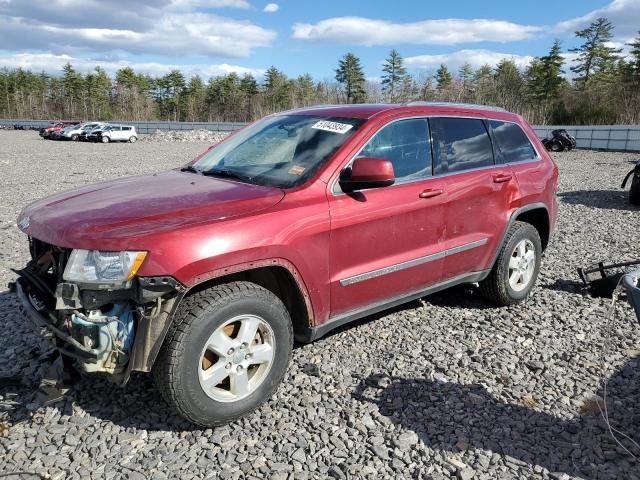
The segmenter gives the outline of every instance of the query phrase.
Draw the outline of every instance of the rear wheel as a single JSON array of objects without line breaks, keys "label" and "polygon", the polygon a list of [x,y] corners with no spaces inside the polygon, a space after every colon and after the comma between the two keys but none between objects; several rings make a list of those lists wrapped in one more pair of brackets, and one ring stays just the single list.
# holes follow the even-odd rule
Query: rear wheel
[{"label": "rear wheel", "polygon": [[249,413],[258,407],[272,395],[284,376],[291,356],[293,341],[292,325],[289,314],[284,305],[273,293],[255,284],[247,282],[233,282],[208,289],[186,298],[176,313],[173,326],[166,339],[153,371],[157,386],[169,404],[189,421],[202,426],[214,426],[229,422]]},{"label": "rear wheel", "polygon": [[640,178],[634,173],[631,184],[629,194],[629,200],[631,204],[636,205],[640,205]]},{"label": "rear wheel", "polygon": [[132,136],[129,138],[129,142],[131,143],[135,143],[137,141],[137,137],[136,136]]},{"label": "rear wheel", "polygon": [[79,135],[75,134],[71,136],[71,140],[74,141],[78,141],[79,137]]},{"label": "rear wheel", "polygon": [[484,297],[490,301],[499,305],[510,305],[521,301],[527,297],[534,285],[539,271],[542,251],[540,238],[538,232],[531,224],[515,221],[508,231],[505,240],[494,265],[488,277],[480,283],[480,290]]}]

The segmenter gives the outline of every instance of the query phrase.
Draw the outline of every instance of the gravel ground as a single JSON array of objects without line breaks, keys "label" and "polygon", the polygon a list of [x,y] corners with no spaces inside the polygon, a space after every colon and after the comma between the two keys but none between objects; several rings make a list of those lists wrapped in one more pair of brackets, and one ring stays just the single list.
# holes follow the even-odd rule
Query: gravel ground
[{"label": "gravel ground", "polygon": [[[101,379],[84,379],[60,402],[39,409],[30,403],[34,386],[46,365],[48,347],[23,324],[13,294],[0,293],[0,317],[5,328],[0,338],[0,370],[22,376],[22,385],[0,387],[0,473],[26,470],[61,478],[270,478],[274,479],[335,478],[513,479],[528,478],[640,479],[640,462],[613,441],[597,409],[604,394],[600,356],[608,332],[611,338],[607,362],[607,402],[611,425],[640,442],[640,329],[627,305],[619,304],[609,330],[604,319],[607,301],[586,296],[577,281],[576,267],[603,259],[622,260],[638,257],[639,211],[630,207],[618,185],[637,155],[578,151],[556,155],[561,170],[560,197],[561,210],[557,234],[545,257],[537,286],[526,304],[497,309],[483,302],[474,287],[455,288],[356,323],[315,343],[295,348],[291,367],[276,395],[255,413],[231,425],[213,430],[195,429],[170,411],[146,375],[136,375],[126,387],[117,387]],[[133,174],[157,171],[182,164],[206,147],[206,143],[73,144],[41,141],[34,132],[0,132],[0,280],[3,284],[14,276],[8,270],[27,261],[26,240],[14,224],[20,208],[31,200],[82,184]],[[629,439],[622,444],[633,450]]]}]

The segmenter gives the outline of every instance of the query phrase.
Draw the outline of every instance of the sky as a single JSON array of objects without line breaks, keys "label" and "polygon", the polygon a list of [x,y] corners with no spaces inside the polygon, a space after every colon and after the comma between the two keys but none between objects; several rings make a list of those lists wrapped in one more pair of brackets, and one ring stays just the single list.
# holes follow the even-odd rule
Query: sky
[{"label": "sky", "polygon": [[[470,0],[431,1],[427,0],[281,0],[274,2],[259,0],[0,0],[0,67],[23,68],[55,74],[69,61],[78,71],[87,72],[99,65],[112,75],[119,68],[131,66],[138,72],[160,76],[177,67],[188,76],[197,74],[204,78],[231,72],[250,73],[260,78],[272,64],[292,78],[308,72],[317,80],[332,79],[340,57],[349,51],[360,57],[366,76],[371,79],[380,78],[383,61],[393,47],[401,53],[410,72],[417,75],[433,73],[442,62],[454,71],[466,61],[476,68],[485,63],[495,65],[503,58],[510,58],[523,68],[534,57],[546,54],[557,37],[565,51],[580,44],[573,34],[599,16],[606,16],[615,26],[613,44],[622,47],[638,34],[640,26],[640,0],[575,0],[551,1],[493,0],[485,2]],[[575,56],[567,52],[567,58],[570,62]]]}]

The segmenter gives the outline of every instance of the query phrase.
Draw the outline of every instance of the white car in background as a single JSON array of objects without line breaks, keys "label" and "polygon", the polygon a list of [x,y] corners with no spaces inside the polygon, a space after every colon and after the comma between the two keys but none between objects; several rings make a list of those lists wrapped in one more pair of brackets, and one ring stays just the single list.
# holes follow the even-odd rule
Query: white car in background
[{"label": "white car in background", "polygon": [[136,142],[138,138],[135,126],[125,125],[112,125],[107,127],[98,133],[97,141],[104,143],[114,142],[118,141],[134,143]]}]

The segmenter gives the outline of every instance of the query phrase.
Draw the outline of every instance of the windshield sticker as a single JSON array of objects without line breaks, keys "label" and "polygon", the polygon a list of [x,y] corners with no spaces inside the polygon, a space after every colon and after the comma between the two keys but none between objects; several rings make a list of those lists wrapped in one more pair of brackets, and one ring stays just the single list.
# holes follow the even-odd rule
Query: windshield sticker
[{"label": "windshield sticker", "polygon": [[353,128],[353,125],[323,120],[318,122],[311,126],[311,128],[316,129],[337,133],[344,134],[352,128]]},{"label": "windshield sticker", "polygon": [[300,175],[306,170],[305,167],[295,165],[288,170],[288,173],[292,175]]}]

